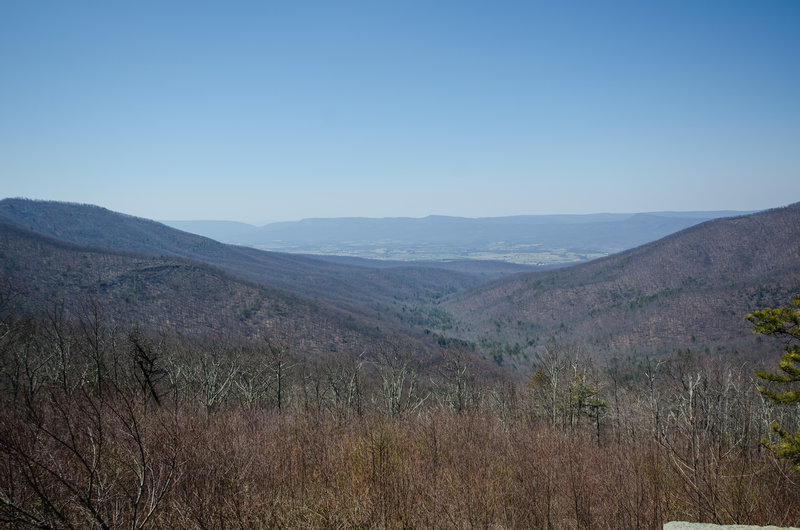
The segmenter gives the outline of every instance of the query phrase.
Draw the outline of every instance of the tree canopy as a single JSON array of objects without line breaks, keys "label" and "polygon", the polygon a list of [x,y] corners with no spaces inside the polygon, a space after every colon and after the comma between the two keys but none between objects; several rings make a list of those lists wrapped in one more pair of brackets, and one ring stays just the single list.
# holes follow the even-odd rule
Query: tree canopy
[{"label": "tree canopy", "polygon": [[[794,308],[789,307],[775,309],[767,308],[750,314],[746,317],[754,326],[754,332],[766,335],[786,338],[787,342],[776,372],[759,371],[756,375],[766,383],[758,388],[761,394],[774,403],[778,404],[800,406],[800,346],[800,293],[793,298]],[[762,443],[779,455],[791,461],[795,470],[800,471],[800,428],[795,435],[775,424],[771,427],[781,440],[775,444],[765,439]]]}]

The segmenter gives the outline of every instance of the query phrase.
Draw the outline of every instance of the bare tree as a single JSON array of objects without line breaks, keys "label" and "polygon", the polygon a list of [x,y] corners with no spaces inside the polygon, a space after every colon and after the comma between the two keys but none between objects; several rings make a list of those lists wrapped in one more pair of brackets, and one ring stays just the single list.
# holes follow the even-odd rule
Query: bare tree
[{"label": "bare tree", "polygon": [[100,395],[88,381],[70,389],[66,394],[60,381],[54,381],[31,399],[22,400],[3,410],[0,432],[0,448],[9,476],[0,481],[0,513],[5,522],[41,527],[92,527],[107,528],[122,525],[138,528],[147,526],[173,482],[178,465],[179,447],[176,408],[162,408],[148,411],[137,394],[135,385],[120,387],[110,380],[107,390]]},{"label": "bare tree", "polygon": [[213,351],[198,355],[197,360],[186,368],[184,372],[190,387],[194,389],[196,398],[208,414],[226,400],[234,382],[238,367],[238,362],[234,359],[230,358],[221,351]]},{"label": "bare tree", "polygon": [[528,386],[534,401],[535,408],[539,408],[550,420],[552,426],[565,425],[560,413],[566,410],[565,403],[566,392],[569,382],[569,360],[565,350],[560,346],[551,344],[546,346],[544,352],[537,354],[534,363],[534,374],[530,381]]},{"label": "bare tree", "polygon": [[395,341],[387,340],[378,345],[375,362],[381,382],[381,390],[379,408],[385,414],[391,416],[398,416],[415,411],[422,406],[430,394],[419,395],[419,381],[417,373],[409,365],[409,359],[401,353],[401,349]]},{"label": "bare tree", "polygon": [[[108,326],[106,314],[107,312],[102,303],[95,297],[89,297],[78,304],[77,324],[81,341],[81,349],[87,359],[88,376],[91,380],[97,393],[103,393],[104,385],[110,368],[112,374],[118,371],[116,352],[116,330]],[[113,359],[109,359],[109,355],[113,355]],[[109,368],[109,360],[113,366]]]},{"label": "bare tree", "polygon": [[469,351],[461,347],[443,349],[443,361],[438,370],[440,381],[433,381],[434,386],[437,390],[437,399],[444,405],[459,414],[476,405],[478,400],[478,391],[475,385],[475,376],[472,370],[472,357]]},{"label": "bare tree", "polygon": [[[363,387],[364,353],[357,357],[348,355],[340,355],[328,360],[322,367],[325,383],[324,393],[328,398],[334,417],[342,421],[353,415],[360,416],[364,413],[363,398],[364,391]],[[314,390],[319,395],[321,390],[319,386]]]},{"label": "bare tree", "polygon": [[272,341],[268,341],[267,346],[269,353],[267,365],[269,370],[272,374],[274,384],[275,400],[278,411],[282,412],[285,406],[285,394],[287,383],[287,378],[291,370],[296,364],[290,357],[288,352],[289,348],[287,342]]}]

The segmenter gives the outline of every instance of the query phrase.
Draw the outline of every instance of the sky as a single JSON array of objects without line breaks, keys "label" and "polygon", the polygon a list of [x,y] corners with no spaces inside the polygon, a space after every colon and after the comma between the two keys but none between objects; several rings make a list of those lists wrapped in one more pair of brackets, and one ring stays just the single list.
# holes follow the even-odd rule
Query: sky
[{"label": "sky", "polygon": [[22,197],[96,204],[124,213],[161,220],[225,219],[256,224],[313,217],[422,217],[430,214],[475,217],[533,214],[707,210],[760,210],[800,201],[800,1],[735,1],[388,1],[257,1],[0,1],[0,197]]}]

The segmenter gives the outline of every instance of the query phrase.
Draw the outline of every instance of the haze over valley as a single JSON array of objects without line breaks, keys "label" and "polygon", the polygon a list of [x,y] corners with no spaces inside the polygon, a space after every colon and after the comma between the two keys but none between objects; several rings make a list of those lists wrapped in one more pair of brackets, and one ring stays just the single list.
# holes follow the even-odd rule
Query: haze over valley
[{"label": "haze over valley", "polygon": [[646,243],[709,219],[743,214],[748,212],[719,211],[715,212],[665,212],[630,214],[545,215],[490,218],[464,218],[440,216],[430,216],[423,218],[382,218],[308,219],[296,222],[273,223],[261,227],[226,221],[164,221],[166,225],[228,243],[275,251],[405,261],[491,260],[543,267],[575,263],[601,257]]}]

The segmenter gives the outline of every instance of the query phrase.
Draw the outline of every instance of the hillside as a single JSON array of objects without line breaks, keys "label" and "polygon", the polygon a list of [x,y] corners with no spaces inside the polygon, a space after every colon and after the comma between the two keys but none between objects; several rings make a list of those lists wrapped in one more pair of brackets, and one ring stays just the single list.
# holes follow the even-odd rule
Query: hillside
[{"label": "hillside", "polygon": [[238,340],[261,340],[278,336],[292,342],[305,356],[321,356],[336,352],[362,353],[371,342],[391,333],[415,351],[422,349],[417,341],[400,335],[389,327],[378,329],[378,323],[294,293],[242,280],[216,268],[179,257],[162,257],[83,246],[57,240],[5,223],[0,223],[0,263],[4,296],[13,298],[13,311],[41,316],[51,314],[62,302],[70,315],[80,314],[94,300],[105,316],[124,328],[136,326],[154,331],[197,337],[234,337]]},{"label": "hillside", "polygon": [[588,263],[551,271],[520,274],[453,295],[437,307],[451,317],[439,332],[477,342],[499,362],[516,363],[551,340],[573,344],[582,344],[595,351],[662,352],[682,348],[751,350],[759,346],[743,316],[755,309],[786,304],[797,288],[800,269],[800,203],[747,216],[709,221],[640,247]]},{"label": "hillside", "polygon": [[373,318],[401,311],[402,305],[425,302],[480,283],[488,277],[480,271],[473,273],[399,263],[391,267],[375,267],[366,262],[355,264],[331,262],[304,256],[261,251],[256,249],[223,244],[208,238],[180,231],[153,221],[113,212],[101,207],[58,202],[5,199],[0,202],[0,220],[36,232],[73,243],[162,256],[178,256],[214,265],[240,277],[266,285],[297,291],[306,295],[336,301],[352,310],[364,312]]},{"label": "hillside", "polygon": [[[204,528],[213,520],[214,527],[363,528],[491,528],[658,528],[669,519],[761,524],[800,521],[800,485],[788,464],[760,444],[774,421],[794,431],[798,417],[766,405],[753,384],[754,366],[737,357],[678,355],[654,365],[641,359],[604,365],[571,349],[552,349],[534,378],[515,382],[473,360],[463,348],[441,349],[375,328],[362,329],[336,312],[298,297],[238,280],[214,268],[186,260],[76,246],[0,222],[0,452],[5,472],[0,475],[0,516],[9,528],[119,527]],[[9,316],[8,282],[17,286],[15,303],[26,304],[41,317],[38,321]],[[103,323],[93,327],[93,300],[100,302]],[[129,333],[132,326],[143,325],[165,334]],[[62,297],[66,299],[67,319],[56,310]],[[154,516],[140,517],[142,506]]]},{"label": "hillside", "polygon": [[[516,265],[479,262],[413,265],[404,262],[374,261],[345,257],[314,257],[276,253],[228,245],[144,219],[115,213],[100,207],[62,203],[6,199],[0,202],[0,220],[72,243],[136,253],[140,260],[160,256],[164,263],[182,263],[181,281],[201,270],[222,274],[214,268],[202,268],[197,261],[226,270],[230,281],[250,280],[249,289],[267,289],[314,307],[337,305],[342,315],[370,323],[361,327],[431,329],[443,340],[457,338],[475,343],[486,356],[507,367],[530,366],[528,359],[550,341],[584,345],[600,352],[667,352],[680,348],[753,350],[759,347],[743,316],[763,306],[786,304],[799,276],[800,204],[749,216],[713,220],[696,225],[652,243],[587,263],[561,269],[513,274],[525,268]],[[246,313],[253,294],[242,294],[234,305]],[[580,228],[584,225],[571,216],[560,222]],[[117,273],[127,281],[132,271]],[[230,316],[233,305],[219,313]],[[505,277],[485,284],[500,275]]]}]

